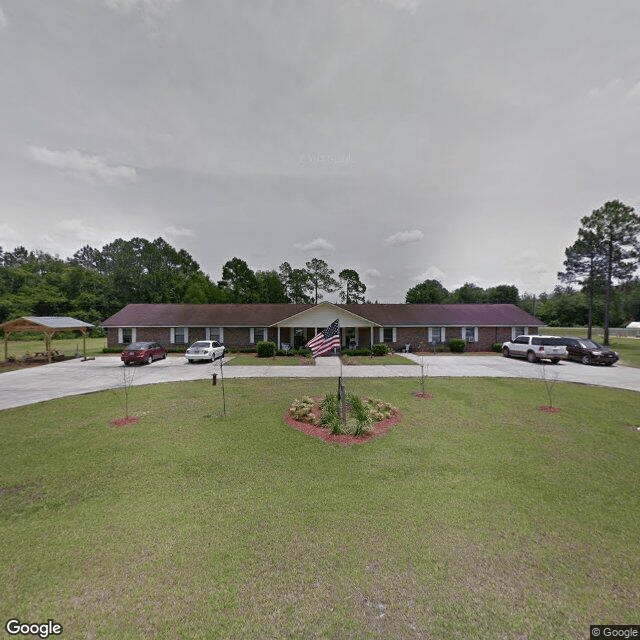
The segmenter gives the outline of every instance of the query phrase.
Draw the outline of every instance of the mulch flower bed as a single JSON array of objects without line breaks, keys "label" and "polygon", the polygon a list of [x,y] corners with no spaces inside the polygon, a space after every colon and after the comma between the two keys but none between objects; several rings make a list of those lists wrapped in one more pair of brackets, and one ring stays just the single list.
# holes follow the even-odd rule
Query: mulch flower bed
[{"label": "mulch flower bed", "polygon": [[[314,425],[294,419],[287,410],[284,415],[284,419],[286,423],[309,436],[320,438],[326,442],[341,444],[345,446],[367,442],[377,436],[385,433],[399,422],[402,416],[398,411],[393,415],[387,419],[371,424],[371,431],[362,436],[342,435],[333,435],[328,428]],[[319,404],[322,398],[313,397],[316,403],[313,410],[314,414],[318,417],[322,416]]]},{"label": "mulch flower bed", "polygon": [[139,417],[131,416],[128,417],[119,419],[111,421],[111,423],[115,426],[123,426],[138,423],[139,421]]},{"label": "mulch flower bed", "polygon": [[427,392],[423,393],[418,391],[413,392],[413,397],[424,399],[433,399],[433,394]]},{"label": "mulch flower bed", "polygon": [[560,412],[560,408],[546,405],[543,405],[539,407],[540,411],[548,413],[556,413]]}]

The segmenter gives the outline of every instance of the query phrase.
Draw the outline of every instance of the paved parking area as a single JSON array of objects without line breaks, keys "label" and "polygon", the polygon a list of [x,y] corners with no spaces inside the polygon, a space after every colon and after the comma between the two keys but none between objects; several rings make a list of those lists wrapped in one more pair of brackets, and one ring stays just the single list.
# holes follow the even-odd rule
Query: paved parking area
[{"label": "paved parking area", "polygon": [[[118,356],[105,356],[84,362],[78,359],[0,374],[0,410],[62,397],[124,387],[125,375],[132,386],[186,380],[211,379],[213,373],[221,374],[220,362],[189,365],[182,357],[170,357],[152,364],[134,367],[124,367]],[[541,379],[542,366],[517,359],[506,359],[501,356],[441,355],[423,357],[407,354],[415,364],[399,365],[340,366],[338,358],[319,358],[316,366],[224,366],[224,378],[299,377],[309,378],[320,377],[419,377],[422,364],[428,377],[501,377]],[[612,367],[586,366],[578,363],[562,361],[557,365],[544,365],[545,376],[564,381],[627,389],[640,392],[640,369],[616,365]]]}]

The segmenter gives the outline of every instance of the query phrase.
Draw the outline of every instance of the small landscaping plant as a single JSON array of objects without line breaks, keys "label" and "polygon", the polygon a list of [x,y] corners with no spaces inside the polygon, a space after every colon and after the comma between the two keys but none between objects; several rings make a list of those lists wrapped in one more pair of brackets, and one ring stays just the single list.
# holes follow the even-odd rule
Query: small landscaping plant
[{"label": "small landscaping plant", "polygon": [[289,413],[294,419],[312,424],[317,424],[317,419],[313,411],[315,404],[314,400],[310,396],[306,396],[301,399],[294,400],[289,409]]},{"label": "small landscaping plant", "polygon": [[461,339],[452,339],[449,341],[449,345],[451,352],[456,353],[460,353],[464,352],[465,348],[465,341]]},{"label": "small landscaping plant", "polygon": [[[340,402],[337,394],[329,394],[317,404],[313,399],[307,396],[293,401],[289,409],[289,415],[296,420],[328,429],[331,435],[349,435],[355,437],[366,436],[372,432],[374,424],[393,417],[397,414],[397,410],[390,404],[381,400],[367,398],[363,399],[354,394],[347,394],[347,418],[346,423],[342,422],[340,412]],[[313,409],[318,406],[319,418]]]}]

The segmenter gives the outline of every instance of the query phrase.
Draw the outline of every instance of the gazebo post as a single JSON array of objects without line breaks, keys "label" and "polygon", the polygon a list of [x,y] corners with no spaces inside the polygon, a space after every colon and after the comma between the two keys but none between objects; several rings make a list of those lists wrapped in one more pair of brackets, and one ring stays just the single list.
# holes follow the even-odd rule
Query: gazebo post
[{"label": "gazebo post", "polygon": [[51,350],[51,339],[52,333],[48,332],[44,332],[45,338],[45,346],[47,354],[48,363],[52,363]]},{"label": "gazebo post", "polygon": [[8,343],[11,332],[6,330],[4,332],[4,361],[6,362],[8,359]]},{"label": "gazebo post", "polygon": [[86,330],[83,329],[81,332],[83,337],[83,359],[85,362],[87,358],[86,355]]}]

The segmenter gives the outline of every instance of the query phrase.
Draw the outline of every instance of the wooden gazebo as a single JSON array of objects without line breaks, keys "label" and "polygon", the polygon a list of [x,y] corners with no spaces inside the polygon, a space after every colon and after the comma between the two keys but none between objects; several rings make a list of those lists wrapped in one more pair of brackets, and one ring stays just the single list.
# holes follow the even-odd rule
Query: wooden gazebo
[{"label": "wooden gazebo", "polygon": [[42,317],[26,316],[0,324],[0,329],[4,330],[4,360],[6,361],[8,357],[8,344],[10,336],[14,333],[21,332],[38,332],[44,334],[45,345],[48,362],[52,361],[51,339],[57,332],[79,332],[83,337],[83,354],[86,359],[86,334],[95,326],[71,317]]}]

